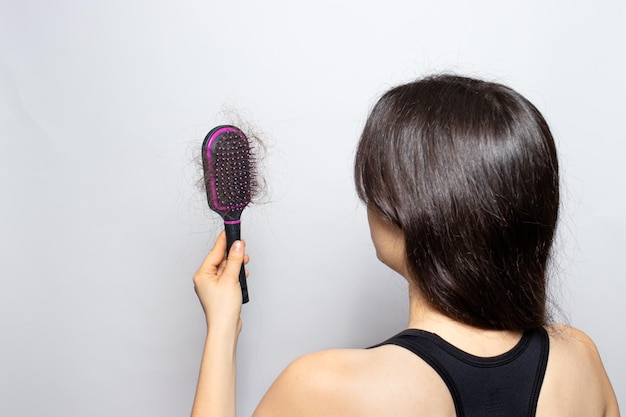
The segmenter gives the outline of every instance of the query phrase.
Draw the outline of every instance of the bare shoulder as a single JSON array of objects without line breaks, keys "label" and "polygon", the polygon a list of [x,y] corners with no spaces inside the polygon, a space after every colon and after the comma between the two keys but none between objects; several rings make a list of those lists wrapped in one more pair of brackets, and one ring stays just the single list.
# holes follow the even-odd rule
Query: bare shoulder
[{"label": "bare shoulder", "polygon": [[565,325],[552,325],[547,329],[550,339],[550,352],[544,381],[538,405],[538,416],[547,415],[581,415],[615,417],[620,416],[615,395],[607,375],[597,348],[592,339],[582,331],[573,327]]},{"label": "bare shoulder", "polygon": [[441,401],[445,403],[448,392],[443,382],[439,382],[436,373],[418,358],[403,349],[393,346],[383,346],[375,349],[352,349],[323,351],[306,355],[297,359],[287,367],[270,388],[254,413],[255,417],[288,417],[339,416],[345,417],[358,416],[362,417],[391,415],[400,417],[406,415],[415,415],[416,408],[421,410],[420,401],[429,398],[432,405],[433,384],[435,389],[442,389]]},{"label": "bare shoulder", "polygon": [[594,342],[589,336],[579,329],[569,326],[560,324],[549,326],[548,331],[550,339],[550,360],[554,365],[563,366],[568,366],[568,374],[578,374],[592,380],[604,378],[605,372],[598,349]]},{"label": "bare shoulder", "polygon": [[363,362],[366,351],[354,350],[330,350],[309,354],[301,357],[292,362],[279,376],[269,389],[254,413],[255,417],[304,416],[331,416],[339,414],[339,410],[349,416],[347,408],[351,406],[349,397],[350,387],[354,381],[358,380],[359,364]]}]

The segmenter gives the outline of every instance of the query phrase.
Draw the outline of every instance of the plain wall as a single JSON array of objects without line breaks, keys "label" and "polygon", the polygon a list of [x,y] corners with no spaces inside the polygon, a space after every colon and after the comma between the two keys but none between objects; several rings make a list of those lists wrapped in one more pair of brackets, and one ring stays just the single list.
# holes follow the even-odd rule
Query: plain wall
[{"label": "plain wall", "polygon": [[220,219],[207,209],[204,192],[196,185],[201,175],[197,159],[202,138],[215,125],[231,121],[226,115],[234,109],[260,132],[266,147],[260,170],[268,185],[260,202],[243,213],[244,236],[251,256],[250,303],[245,306],[238,356],[238,415],[250,415],[266,388],[290,361],[307,352],[328,348],[369,346],[404,328],[407,310],[404,281],[376,262],[363,207],[358,203],[352,181],[352,162],[358,134],[375,99],[390,86],[436,71],[449,71],[504,82],[528,97],[544,113],[558,142],[563,175],[563,209],[555,267],[555,298],[562,311],[558,318],[584,330],[596,341],[622,407],[626,400],[625,271],[625,171],[626,57],[624,52],[626,5],[623,1],[335,1],[83,1],[1,0],[0,13],[0,416],[182,416],[190,412],[205,330],[203,315],[190,279],[221,227]]}]

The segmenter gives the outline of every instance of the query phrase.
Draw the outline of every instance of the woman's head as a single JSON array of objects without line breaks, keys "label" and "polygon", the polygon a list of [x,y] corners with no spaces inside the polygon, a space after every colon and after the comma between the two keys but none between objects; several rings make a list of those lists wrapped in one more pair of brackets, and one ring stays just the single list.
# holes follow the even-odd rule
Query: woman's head
[{"label": "woman's head", "polygon": [[381,97],[369,116],[358,146],[355,168],[355,178],[358,195],[369,207],[403,232],[408,275],[433,307],[452,318],[477,327],[521,330],[546,324],[546,269],[556,225],[559,202],[558,167],[555,146],[547,124],[537,109],[521,95],[502,85],[453,75],[441,75],[427,78],[391,89]]}]

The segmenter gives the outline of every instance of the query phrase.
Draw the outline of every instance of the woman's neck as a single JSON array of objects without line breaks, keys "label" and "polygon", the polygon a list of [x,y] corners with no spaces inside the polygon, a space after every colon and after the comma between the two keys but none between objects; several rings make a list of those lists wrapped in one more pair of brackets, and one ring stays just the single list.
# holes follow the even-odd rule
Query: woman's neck
[{"label": "woman's neck", "polygon": [[409,319],[409,327],[434,333],[458,348],[468,353],[478,356],[495,356],[506,352],[515,346],[521,338],[521,332],[504,330],[495,330],[483,329],[468,325],[453,319],[434,309],[427,301],[415,285],[409,284],[409,300],[410,304]]}]

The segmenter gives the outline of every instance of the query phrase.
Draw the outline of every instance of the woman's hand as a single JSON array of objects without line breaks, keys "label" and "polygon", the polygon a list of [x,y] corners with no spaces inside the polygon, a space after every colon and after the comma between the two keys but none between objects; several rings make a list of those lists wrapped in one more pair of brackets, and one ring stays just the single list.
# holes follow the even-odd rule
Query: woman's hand
[{"label": "woman's hand", "polygon": [[223,231],[218,237],[213,247],[194,276],[194,286],[205,313],[209,329],[234,330],[238,333],[241,329],[240,315],[242,307],[242,298],[241,289],[238,277],[242,263],[246,264],[250,258],[244,254],[245,244],[242,240],[234,242],[227,257],[225,255],[227,242]]}]

